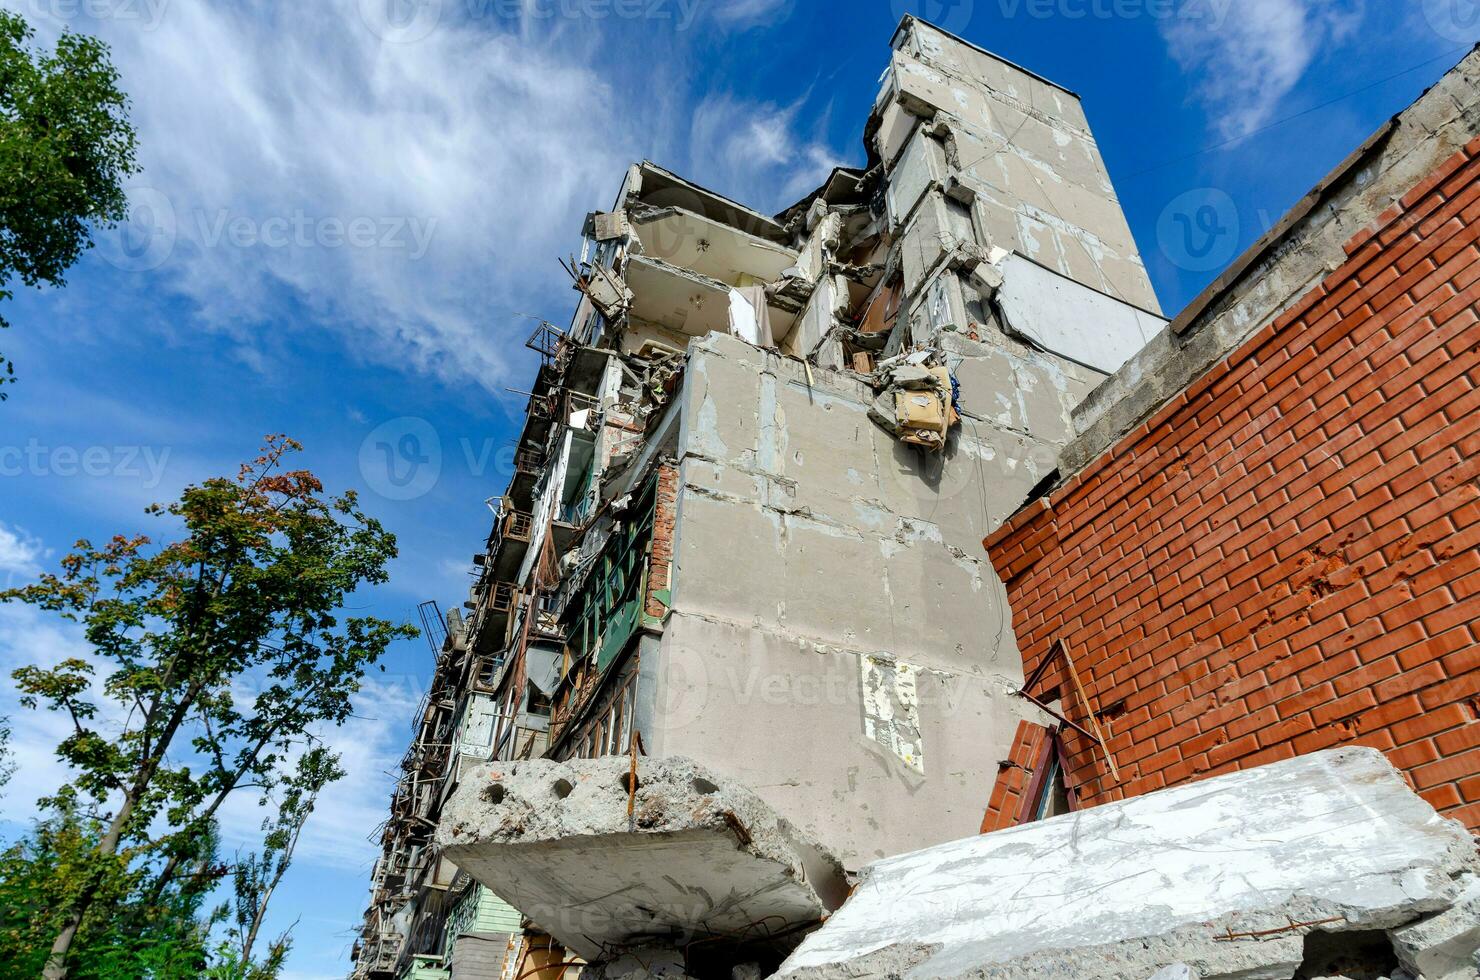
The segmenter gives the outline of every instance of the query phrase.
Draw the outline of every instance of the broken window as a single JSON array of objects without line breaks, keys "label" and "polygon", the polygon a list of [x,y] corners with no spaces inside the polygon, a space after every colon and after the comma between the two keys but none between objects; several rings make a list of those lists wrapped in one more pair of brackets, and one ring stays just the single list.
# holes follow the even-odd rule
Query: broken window
[{"label": "broken window", "polygon": [[567,609],[570,625],[567,633],[570,655],[567,662],[574,666],[594,658],[596,669],[602,673],[617,656],[640,624],[645,588],[648,552],[652,534],[655,502],[655,482],[650,482],[641,502],[623,527],[615,532],[578,593],[572,597]]}]

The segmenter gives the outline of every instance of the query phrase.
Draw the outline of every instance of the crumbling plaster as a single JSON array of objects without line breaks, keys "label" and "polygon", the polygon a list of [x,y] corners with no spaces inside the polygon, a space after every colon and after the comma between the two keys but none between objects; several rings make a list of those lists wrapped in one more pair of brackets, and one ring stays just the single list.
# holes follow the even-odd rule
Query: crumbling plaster
[{"label": "crumbling plaster", "polygon": [[[858,376],[819,368],[715,334],[692,341],[680,404],[679,481],[672,603],[653,674],[657,684],[648,748],[656,755],[679,754],[713,765],[756,789],[772,805],[851,863],[974,832],[980,821],[984,796],[1026,705],[1010,693],[1023,678],[1001,583],[977,545],[1050,472],[1075,399],[1094,381],[1089,373],[999,336],[992,343],[948,333],[940,341],[963,384],[965,419],[943,454],[931,455],[901,444],[867,417],[874,391]],[[913,701],[908,719],[871,697],[866,680],[892,670],[885,694]],[[798,751],[828,732],[829,752]],[[917,725],[924,758],[907,759]]]}]

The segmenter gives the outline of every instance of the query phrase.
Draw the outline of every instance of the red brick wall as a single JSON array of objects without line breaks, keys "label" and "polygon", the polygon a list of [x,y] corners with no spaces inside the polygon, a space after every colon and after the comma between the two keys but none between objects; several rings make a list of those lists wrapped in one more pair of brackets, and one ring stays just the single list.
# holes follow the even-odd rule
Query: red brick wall
[{"label": "red brick wall", "polygon": [[647,616],[661,618],[667,615],[668,605],[658,593],[670,589],[678,484],[678,469],[672,465],[664,464],[657,468],[654,526],[649,564],[649,576],[644,606]]},{"label": "red brick wall", "polygon": [[981,827],[981,833],[987,833],[1018,824],[1024,796],[1028,793],[1036,768],[1040,764],[1050,732],[1045,728],[1027,721],[1020,721],[1007,759],[1003,761]]},{"label": "red brick wall", "polygon": [[[1436,808],[1480,829],[1480,360],[1480,159],[1479,139],[1347,246],[1349,262],[1055,493],[1025,509],[984,543],[1008,587],[1019,641],[1030,672],[1057,637],[1068,641],[1102,718],[1123,778],[1114,785],[1099,750],[1069,731],[1070,781],[1086,806],[1339,745],[1367,745],[1382,750]],[[1068,683],[1053,667],[1041,686]]]}]

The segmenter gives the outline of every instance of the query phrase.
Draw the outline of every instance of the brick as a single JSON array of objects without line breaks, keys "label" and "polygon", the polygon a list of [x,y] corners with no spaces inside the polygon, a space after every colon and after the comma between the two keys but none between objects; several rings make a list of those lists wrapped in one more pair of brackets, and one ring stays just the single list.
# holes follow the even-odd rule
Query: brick
[{"label": "brick", "polygon": [[1445,756],[1459,755],[1467,750],[1480,747],[1480,722],[1472,722],[1462,727],[1437,736],[1434,741],[1441,754]]},{"label": "brick", "polygon": [[1447,784],[1424,791],[1420,794],[1422,798],[1437,810],[1442,810],[1458,806],[1462,803],[1463,799],[1457,787],[1451,784]]},{"label": "brick", "polygon": [[1480,749],[1475,749],[1461,755],[1449,757],[1428,765],[1421,766],[1413,771],[1414,782],[1420,790],[1470,777],[1480,770]]},{"label": "brick", "polygon": [[1389,760],[1398,768],[1410,771],[1425,764],[1432,763],[1441,758],[1441,754],[1432,741],[1426,740],[1421,740],[1387,752]]},{"label": "brick", "polygon": [[1377,706],[1377,698],[1371,690],[1362,689],[1335,701],[1316,706],[1310,714],[1317,725],[1324,725],[1355,716],[1366,710]]},{"label": "brick", "polygon": [[[1390,731],[1397,742],[1401,745],[1464,725],[1471,721],[1470,713],[1461,705],[1453,704],[1442,706],[1434,710],[1425,712],[1415,717],[1391,726]],[[1420,708],[1424,707],[1420,701]]]},{"label": "brick", "polygon": [[1257,741],[1253,735],[1248,735],[1243,738],[1232,741],[1216,747],[1208,752],[1208,759],[1211,765],[1215,767],[1257,751],[1259,747]]}]

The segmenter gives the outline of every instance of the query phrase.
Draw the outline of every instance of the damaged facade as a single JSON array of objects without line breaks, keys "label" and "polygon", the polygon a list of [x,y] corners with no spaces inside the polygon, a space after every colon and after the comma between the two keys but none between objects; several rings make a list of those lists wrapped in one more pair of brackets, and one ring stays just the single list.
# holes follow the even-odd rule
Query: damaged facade
[{"label": "damaged facade", "polygon": [[[1112,662],[1147,680],[1142,697],[1164,697],[1175,671],[1204,684],[1220,670],[1206,647],[1152,648],[1153,632],[1099,637],[1080,605],[1105,606],[1100,590],[1127,577],[1124,553],[1088,557],[1063,545],[1121,532],[1097,497],[1055,526],[1043,494],[1057,507],[1071,470],[1114,448],[1116,420],[1161,398],[1185,406],[1196,367],[1174,384],[1148,360],[1231,340],[1234,327],[1199,328],[1184,315],[1168,331],[1077,96],[910,16],[901,24],[865,134],[866,167],[836,170],[816,192],[776,216],[762,215],[646,162],[630,167],[611,210],[590,215],[569,270],[580,298],[568,328],[542,324],[528,342],[541,356],[515,461],[464,612],[449,615],[432,688],[393,808],[356,959],[356,977],[693,976],[770,975],[839,906],[869,863],[1179,782],[1144,762],[1172,727],[1134,728],[1177,707],[1144,712]],[[1255,262],[1202,312],[1259,332],[1235,294],[1244,287],[1277,313],[1273,272]],[[1188,593],[1157,597],[1157,569],[1131,573],[1146,598],[1126,615],[1145,627]],[[1422,153],[1384,170],[1389,186],[1360,182],[1369,203],[1418,183]],[[1475,130],[1474,91],[1462,66],[1463,92],[1448,95],[1452,131]],[[1341,226],[1331,187],[1304,220]],[[1473,460],[1473,434],[1461,425],[1452,450]],[[1298,248],[1282,253],[1315,269],[1327,260]],[[1448,734],[1473,737],[1474,707]],[[1298,753],[1220,760],[1245,766]],[[1203,634],[1212,618],[1192,616],[1185,628]]]}]

